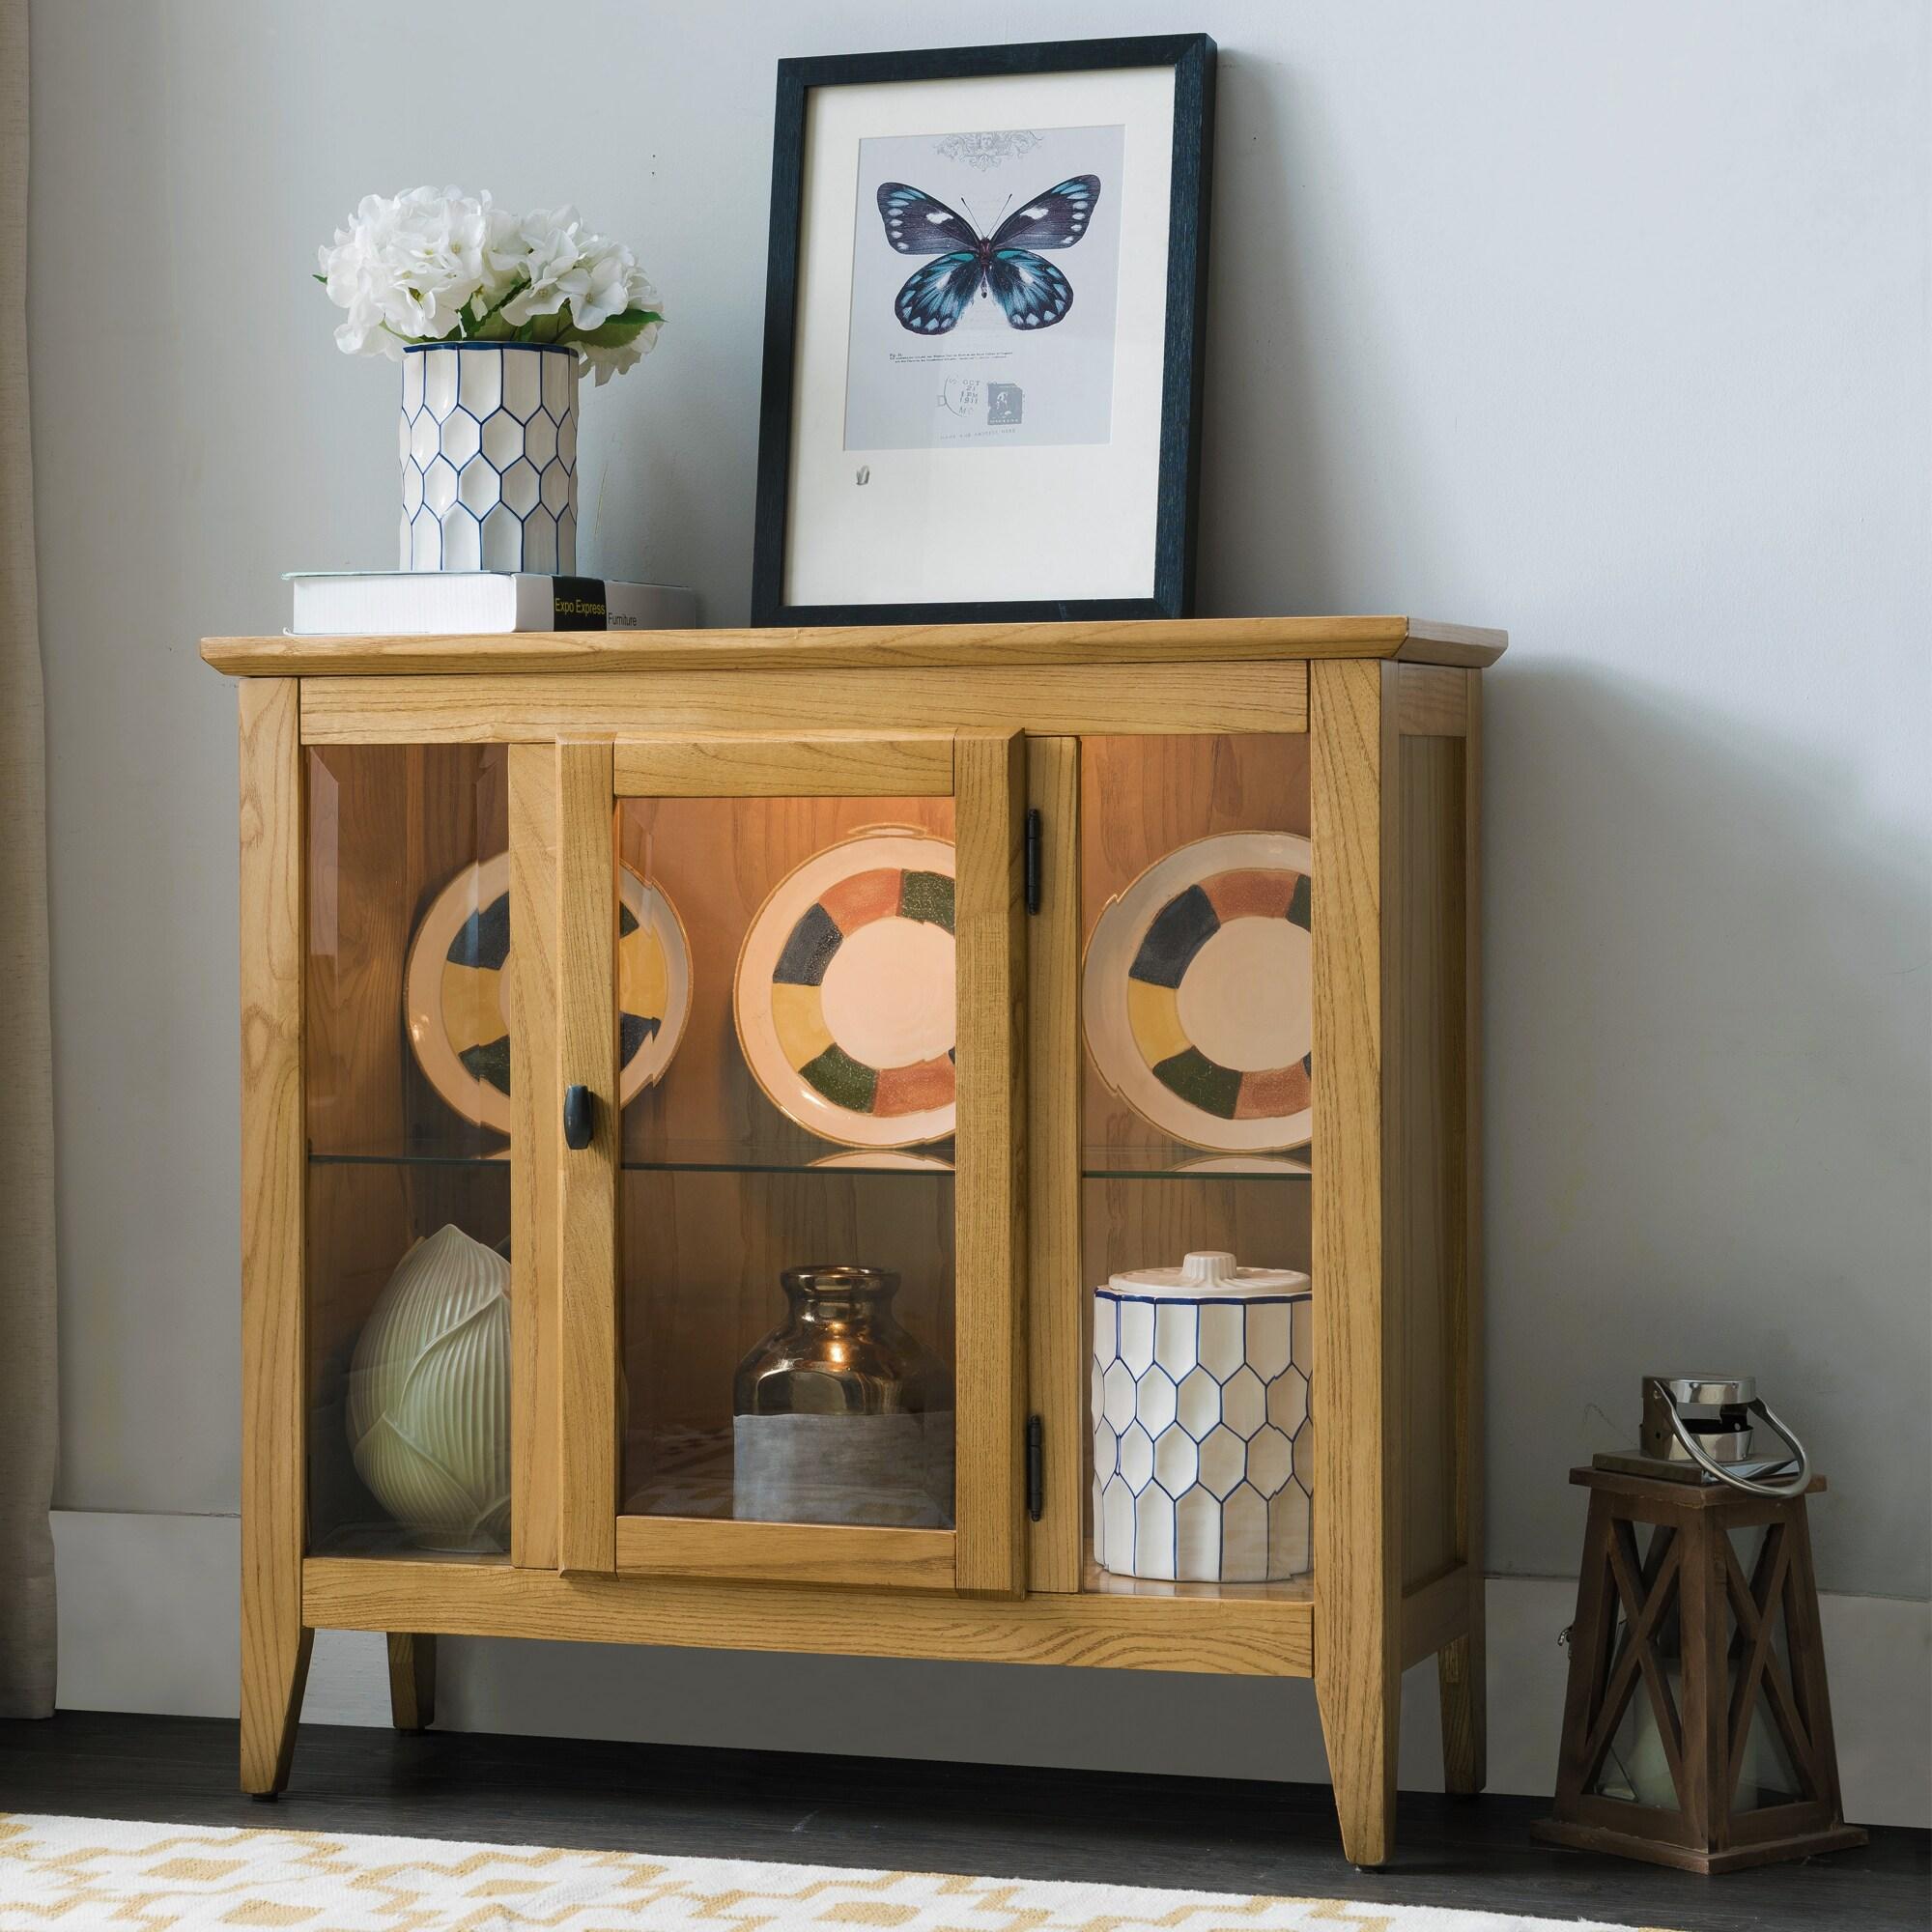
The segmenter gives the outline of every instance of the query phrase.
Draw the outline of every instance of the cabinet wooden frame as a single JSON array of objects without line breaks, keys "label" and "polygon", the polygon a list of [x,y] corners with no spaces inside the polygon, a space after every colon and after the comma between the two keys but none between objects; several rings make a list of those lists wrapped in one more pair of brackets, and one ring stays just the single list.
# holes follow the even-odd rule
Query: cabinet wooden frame
[{"label": "cabinet wooden frame", "polygon": [[[1433,1656],[1439,1675],[1447,1782],[1467,1791],[1483,1782],[1478,814],[1482,679],[1501,638],[1444,626],[1434,663],[1369,619],[1330,621],[1270,658],[1109,626],[1075,663],[1058,640],[968,653],[925,630],[897,663],[876,643],[740,634],[717,659],[679,642],[655,668],[639,639],[616,668],[578,663],[573,639],[511,639],[512,672],[452,640],[394,639],[395,675],[376,639],[332,662],[315,639],[225,640],[208,647],[242,682],[243,1118],[243,1784],[267,1792],[285,1782],[312,1630],[384,1630],[399,1723],[434,1710],[434,1636],[466,1634],[1315,1677],[1349,1857],[1367,1865],[1390,1855],[1400,1673]],[[574,1081],[613,1102],[614,817],[620,796],[715,787],[734,771],[745,793],[859,793],[866,767],[879,795],[954,796],[960,863],[961,1056],[960,1201],[959,1347],[962,1369],[992,1394],[961,1435],[959,1532],[816,1529],[618,1516],[614,1104],[598,1109],[591,1150],[563,1149],[560,1094]],[[1259,1589],[1106,1582],[1084,1573],[1086,1372],[1081,1340],[1077,825],[1083,736],[1308,733],[1315,885],[1316,1564],[1307,1580]],[[515,942],[505,987],[513,1033],[513,1548],[507,1560],[440,1561],[304,1554],[302,968],[305,905],[304,745],[506,745]],[[1025,1511],[1027,1413],[1044,1419],[1039,1520]],[[1037,913],[1026,911],[1028,810],[1042,813]]]},{"label": "cabinet wooden frame", "polygon": [[[606,833],[620,797],[952,797],[954,805],[958,1128],[955,1137],[955,1526],[952,1531],[754,1522],[619,1513],[613,1487],[608,1493],[614,1541],[584,1547],[595,1559],[562,1567],[655,1577],[707,1577],[774,1581],[807,1575],[836,1584],[1015,1597],[1025,1590],[1022,1450],[1024,1190],[1021,1174],[1025,1092],[1023,1060],[1025,739],[1018,732],[621,737],[607,747]],[[615,1442],[616,1283],[599,1268],[581,1271],[599,1302],[595,1321],[582,1324],[608,1353],[594,1402],[565,1406],[566,1469],[603,1471],[606,1441]],[[585,1151],[606,1164],[615,1195],[615,1138],[608,1151]],[[613,996],[604,1004],[604,1033],[614,1035]]]}]

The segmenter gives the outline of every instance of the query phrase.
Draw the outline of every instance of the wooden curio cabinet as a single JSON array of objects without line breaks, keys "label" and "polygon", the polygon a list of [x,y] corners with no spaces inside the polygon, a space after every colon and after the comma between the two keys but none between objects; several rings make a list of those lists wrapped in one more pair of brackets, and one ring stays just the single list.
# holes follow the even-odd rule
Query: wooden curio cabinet
[{"label": "wooden curio cabinet", "polygon": [[[1500,633],[1367,618],[452,638],[209,639],[204,657],[241,682],[243,1386],[242,1785],[265,1794],[286,1783],[313,1630],[385,1631],[397,1724],[432,1720],[436,1635],[469,1634],[1315,1678],[1349,1857],[1369,1865],[1389,1856],[1401,1673],[1436,1661],[1449,1787],[1480,1789],[1484,1763],[1476,830],[1481,671],[1502,653]],[[1215,1252],[1309,1277],[1291,1376],[1247,1399],[1225,1373],[1159,1466],[1089,1410],[1111,1400],[1092,1291],[1116,1275]],[[1216,1511],[1244,1511],[1289,1572],[1262,1582],[1181,1580],[1174,1469],[1202,1484],[1225,1449]]]}]

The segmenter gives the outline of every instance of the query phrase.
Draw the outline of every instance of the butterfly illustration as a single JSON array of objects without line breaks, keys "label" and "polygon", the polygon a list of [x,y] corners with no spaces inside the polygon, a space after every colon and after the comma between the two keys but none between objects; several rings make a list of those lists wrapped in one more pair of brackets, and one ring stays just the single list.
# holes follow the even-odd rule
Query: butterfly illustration
[{"label": "butterfly illustration", "polygon": [[878,187],[877,202],[890,244],[902,254],[934,256],[904,282],[895,300],[895,313],[904,329],[928,336],[951,330],[980,293],[989,290],[1014,329],[1045,328],[1062,321],[1071,306],[1074,292],[1065,273],[1036,250],[1070,248],[1088,227],[1100,191],[1100,179],[1092,174],[1073,177],[1043,191],[1003,220],[987,239],[950,207],[910,185],[891,181]]}]

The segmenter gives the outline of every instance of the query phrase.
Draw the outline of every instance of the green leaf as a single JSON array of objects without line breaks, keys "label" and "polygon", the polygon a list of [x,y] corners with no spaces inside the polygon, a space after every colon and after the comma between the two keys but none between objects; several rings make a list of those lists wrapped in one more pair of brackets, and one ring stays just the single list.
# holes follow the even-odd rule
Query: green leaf
[{"label": "green leaf", "polygon": [[576,339],[593,346],[607,348],[620,347],[633,341],[649,324],[662,321],[662,316],[657,312],[641,308],[633,308],[611,318],[594,330],[579,332]]},{"label": "green leaf", "polygon": [[540,314],[532,316],[515,331],[514,340],[537,344],[548,344],[557,340],[569,324],[568,304],[555,314]]}]

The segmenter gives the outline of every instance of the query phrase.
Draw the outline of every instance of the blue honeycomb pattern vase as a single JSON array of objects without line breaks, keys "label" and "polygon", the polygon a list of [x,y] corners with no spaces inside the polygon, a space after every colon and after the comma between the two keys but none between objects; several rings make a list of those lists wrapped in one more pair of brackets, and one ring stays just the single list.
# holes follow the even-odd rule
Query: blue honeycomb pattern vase
[{"label": "blue honeycomb pattern vase", "polygon": [[1092,1372],[1094,1550],[1100,1567],[1116,1575],[1182,1581],[1257,1582],[1290,1578],[1309,1570],[1313,1434],[1309,1414],[1312,1301],[1309,1276],[1291,1270],[1237,1266],[1231,1253],[1190,1253],[1179,1268],[1147,1268],[1117,1274],[1094,1292]]},{"label": "blue honeycomb pattern vase", "polygon": [[400,441],[402,494],[401,570],[524,571],[547,575],[576,572],[579,355],[569,346],[455,341],[409,347],[404,353]]}]

